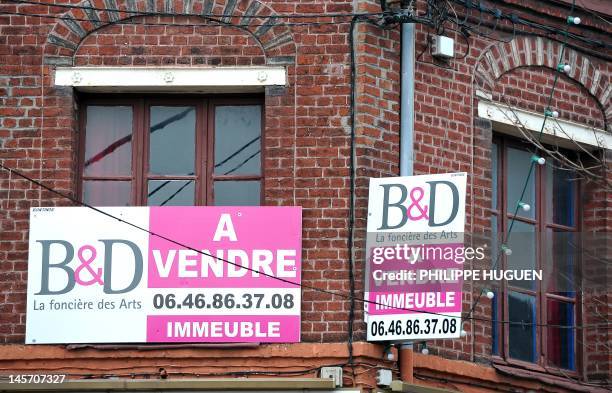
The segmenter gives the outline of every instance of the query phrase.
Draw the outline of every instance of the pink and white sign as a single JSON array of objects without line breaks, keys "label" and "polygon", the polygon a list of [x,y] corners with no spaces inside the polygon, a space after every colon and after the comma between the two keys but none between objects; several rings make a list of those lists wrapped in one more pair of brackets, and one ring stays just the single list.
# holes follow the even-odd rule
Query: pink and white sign
[{"label": "pink and white sign", "polygon": [[465,216],[466,173],[446,174],[370,179],[366,250],[365,311],[369,341],[397,341],[459,337],[461,328],[462,294],[463,281],[455,271],[462,270],[466,254],[463,243]]},{"label": "pink and white sign", "polygon": [[26,344],[65,343],[152,342],[300,342],[301,267],[301,207],[150,207],[104,208],[108,216],[87,208],[74,207],[31,208],[28,272],[28,296],[26,330]]}]

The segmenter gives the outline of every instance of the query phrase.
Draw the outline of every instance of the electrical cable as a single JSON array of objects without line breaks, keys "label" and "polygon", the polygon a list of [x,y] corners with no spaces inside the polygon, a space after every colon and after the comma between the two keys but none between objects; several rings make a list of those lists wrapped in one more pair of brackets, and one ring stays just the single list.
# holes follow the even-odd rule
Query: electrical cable
[{"label": "electrical cable", "polygon": [[[607,43],[603,41],[594,39],[569,32],[568,29],[559,29],[555,27],[546,25],[521,17],[519,17],[513,14],[508,14],[501,12],[500,19],[505,19],[510,21],[540,30],[545,31],[551,34],[560,35],[574,39],[593,46],[608,48],[612,48],[612,43]],[[465,7],[467,11],[466,14],[466,20],[470,9],[475,7],[473,6],[471,1],[463,0],[451,0],[454,2]],[[478,9],[494,16],[496,15],[495,9],[486,7],[479,2]]]},{"label": "electrical cable", "polygon": [[[543,151],[549,156],[565,165],[565,167],[552,164],[548,164],[557,169],[579,171],[586,176],[585,178],[598,184],[607,189],[611,189],[612,185],[607,182],[593,172],[593,169],[605,168],[605,162],[587,168],[579,163],[576,164],[563,153],[556,149],[552,150],[547,148],[537,140],[533,139],[523,123],[517,120],[518,116],[510,104],[502,94],[501,98],[506,107],[503,107],[492,99],[481,98],[481,101],[486,101],[493,105],[504,114],[504,116],[510,123],[516,123],[515,125],[525,139],[536,147],[539,151]],[[552,118],[556,124],[555,127],[569,139],[573,141],[578,150],[595,161],[601,160],[596,157],[588,150],[574,140],[572,135],[565,131],[563,127],[556,118]],[[508,115],[508,112],[512,113],[512,116]],[[603,146],[598,147],[603,149]]]},{"label": "electrical cable", "polygon": [[[248,27],[264,27],[287,26],[291,27],[336,25],[350,23],[347,21],[314,22],[288,22],[280,24],[272,23],[250,24],[245,26],[232,24],[202,15],[188,14],[184,15],[174,14],[160,14],[156,15],[134,15],[127,19],[120,19],[116,21],[106,21],[98,20],[98,22],[106,22],[105,26],[118,25],[133,25],[156,26],[169,26],[192,27],[205,27],[200,23],[180,23],[135,21],[131,18],[152,16],[163,17],[173,17],[180,16],[202,18],[210,22],[216,23],[219,26],[237,27],[244,30]],[[62,20],[66,20],[82,22],[93,22],[89,19],[64,16],[28,13],[13,11],[6,11],[0,10],[0,15],[9,15],[29,17],[35,17],[45,19]]]},{"label": "electrical cable", "polygon": [[350,188],[348,220],[348,244],[347,244],[349,260],[349,277],[350,305],[348,319],[348,338],[349,364],[353,365],[353,347],[355,300],[355,288],[353,247],[354,243],[354,203],[355,181],[355,157],[356,119],[356,64],[355,41],[355,30],[359,21],[359,17],[354,16],[351,21],[349,33],[350,67],[351,106],[350,107],[351,128],[350,135],[350,149],[349,166]]},{"label": "electrical cable", "polygon": [[[246,376],[280,376],[287,375],[291,376],[302,375],[318,371],[323,367],[345,367],[350,366],[346,363],[337,363],[333,364],[326,364],[305,368],[300,370],[272,371],[237,371],[215,372],[174,371],[167,371],[167,369],[178,368],[194,368],[202,365],[169,365],[165,364],[159,365],[147,365],[142,368],[165,369],[168,375],[176,375],[202,377]],[[134,376],[148,377],[152,376],[159,377],[159,371],[154,371],[148,372],[144,371],[130,372],[123,372],[117,373],[112,371],[135,369],[133,366],[115,368],[102,373],[89,373],[61,372],[61,374],[70,377],[82,377],[82,379],[89,379],[100,378],[107,379],[119,377],[136,377]],[[364,367],[368,371],[382,367],[376,364],[365,362],[354,362],[355,367]],[[60,371],[67,368],[74,369],[74,366],[49,369],[54,372]],[[8,375],[0,375],[0,381],[5,381],[10,379]],[[206,365],[206,367],[217,367],[213,365]],[[218,366],[218,367],[227,368],[227,366]]]},{"label": "electrical cable", "polygon": [[[377,16],[382,17],[390,14],[387,12],[365,13],[338,13],[316,14],[282,14],[265,16],[251,15],[238,15],[218,14],[202,15],[179,13],[175,13],[147,12],[124,10],[116,8],[102,8],[87,6],[68,4],[57,4],[28,0],[4,0],[12,3],[36,5],[97,11],[106,11],[132,14],[134,16],[196,16],[213,19],[216,18],[232,18],[267,19],[318,18],[341,18]],[[511,14],[505,14],[498,10],[488,8],[479,3],[479,9],[494,16],[499,15],[499,19],[506,19],[514,23],[518,23],[550,32],[556,34],[563,34],[563,31],[551,26],[544,25],[522,18],[517,17]],[[595,40],[568,32],[569,36],[574,39],[579,40],[594,46],[600,46],[612,48],[612,44],[608,44],[599,40]],[[338,22],[311,22],[300,25],[323,24],[335,24]],[[462,0],[451,0],[456,3],[465,6],[470,1]],[[38,14],[36,16],[42,17],[42,15]],[[289,25],[286,22],[282,25]],[[83,21],[92,21],[87,19]]]},{"label": "electrical cable", "polygon": [[[331,18],[344,17],[349,18],[358,17],[379,16],[383,15],[383,12],[377,12],[373,13],[324,13],[302,14],[293,14],[257,15],[213,14],[202,14],[172,13],[173,16],[204,16],[214,18],[230,18],[253,19],[290,19],[323,18]],[[3,0],[11,3],[35,5],[73,9],[125,13],[132,14],[135,16],[168,16],[169,13],[142,11],[105,7],[103,8],[91,6],[86,6],[74,4],[60,4],[36,1],[32,0]]]},{"label": "electrical cable", "polygon": [[[432,19],[432,23],[437,35],[442,35],[445,29],[444,24],[449,18],[447,10],[441,10],[430,0],[429,0],[427,5],[429,5],[427,13],[428,17]],[[448,29],[458,33],[465,40],[467,47],[464,53],[460,57],[453,58],[453,62],[461,61],[468,56],[471,48],[469,37],[468,29],[460,24],[458,16],[456,12],[448,0],[445,0],[445,4],[450,7],[455,17],[455,24],[461,27],[461,30],[450,28]],[[416,62],[423,64],[428,64],[433,65],[439,68],[445,69],[457,72],[455,68],[451,66],[447,66],[431,61],[422,60],[423,55],[431,47],[431,37],[428,33],[426,40],[426,44],[422,51],[416,56]],[[436,11],[435,14],[431,12],[432,9]]]},{"label": "electrical cable", "polygon": [[498,9],[494,15],[496,19],[492,29],[492,32],[488,34],[483,33],[480,29],[480,27],[484,21],[482,17],[482,10],[480,5],[479,8],[479,13],[478,24],[476,27],[468,25],[467,21],[469,14],[469,9],[463,22],[459,22],[459,19],[455,10],[449,3],[453,11],[456,16],[454,21],[448,18],[444,21],[449,20],[457,26],[458,30],[450,28],[453,30],[461,33],[465,35],[466,32],[470,32],[478,36],[496,41],[498,42],[507,43],[511,41],[515,38],[516,34],[516,29],[515,18],[511,18],[512,28],[512,38],[505,40],[499,38],[493,37],[493,34],[496,30],[499,22],[502,18],[503,14]]}]

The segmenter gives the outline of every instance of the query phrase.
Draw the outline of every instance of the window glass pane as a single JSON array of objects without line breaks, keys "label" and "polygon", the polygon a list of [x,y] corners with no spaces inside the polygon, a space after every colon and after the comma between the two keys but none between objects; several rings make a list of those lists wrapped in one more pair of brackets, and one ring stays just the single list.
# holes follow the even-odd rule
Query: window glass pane
[{"label": "window glass pane", "polygon": [[517,292],[509,292],[508,298],[509,332],[509,354],[511,358],[531,362],[536,362],[536,326],[532,324],[536,322],[535,297]]},{"label": "window glass pane", "polygon": [[546,196],[547,218],[549,222],[570,226],[574,226],[575,200],[576,195],[575,184],[576,175],[571,171],[555,168],[551,165],[547,163],[546,170]]},{"label": "window glass pane", "polygon": [[131,185],[131,181],[111,181],[85,180],[83,183],[83,199],[85,203],[95,206],[126,206],[130,205]]},{"label": "window glass pane", "polygon": [[491,302],[491,320],[492,336],[492,354],[496,355],[500,354],[499,348],[500,344],[500,337],[499,330],[501,325],[498,321],[500,320],[499,315],[499,297],[498,297],[500,293],[498,289],[494,289],[494,296]]},{"label": "window glass pane", "polygon": [[151,106],[150,111],[150,123],[149,172],[153,174],[176,175],[194,175],[196,111],[194,107],[179,107]]},{"label": "window glass pane", "polygon": [[[516,220],[513,225],[508,240],[508,245],[512,252],[511,256],[507,256],[507,266],[509,270],[531,270],[536,268],[536,239],[535,226],[531,224],[526,223]],[[535,289],[536,284],[536,280],[513,280],[509,282],[510,285],[526,289]]]},{"label": "window glass pane", "polygon": [[242,175],[246,174],[257,175],[261,173],[261,105],[252,105],[250,106],[216,106],[215,111],[215,174],[224,175]]},{"label": "window glass pane", "polygon": [[508,148],[507,153],[507,166],[506,171],[507,183],[506,208],[509,213],[514,214],[519,202],[527,203],[531,206],[530,210],[526,212],[522,209],[518,209],[518,215],[525,217],[534,218],[536,211],[535,200],[536,168],[534,167],[530,176],[522,200],[521,194],[525,186],[526,180],[530,170],[532,153],[526,151],[513,148]]},{"label": "window glass pane", "polygon": [[214,187],[214,204],[217,206],[259,206],[261,200],[260,181],[216,181]]},{"label": "window glass pane", "polygon": [[493,143],[491,148],[492,174],[492,200],[491,209],[497,209],[498,187],[498,148],[497,144]]},{"label": "window glass pane", "polygon": [[194,180],[149,180],[148,185],[148,197],[147,204],[150,206],[194,206],[195,184]]},{"label": "window glass pane", "polygon": [[[491,254],[494,258],[497,255],[496,250],[497,252],[498,242],[498,235],[499,229],[498,227],[499,223],[498,216],[496,215],[491,215],[491,242],[490,246],[494,248],[491,248]],[[494,263],[494,260],[491,262]]]},{"label": "window glass pane", "polygon": [[565,328],[562,326],[572,327],[574,324],[574,305],[571,303],[549,299],[547,303],[547,324],[552,325],[556,325],[559,327],[547,327],[547,349],[548,359],[550,363],[560,368],[573,370],[575,366],[574,352],[574,329],[570,328]]},{"label": "window glass pane", "polygon": [[132,108],[128,106],[88,106],[86,116],[84,174],[86,176],[131,176],[132,140]]},{"label": "window glass pane", "polygon": [[577,288],[576,287],[577,268],[576,263],[578,256],[579,245],[577,243],[578,234],[574,232],[554,231],[549,229],[546,234],[544,247],[547,251],[546,253],[544,269],[547,277],[547,292],[550,293],[568,297],[575,297]]}]

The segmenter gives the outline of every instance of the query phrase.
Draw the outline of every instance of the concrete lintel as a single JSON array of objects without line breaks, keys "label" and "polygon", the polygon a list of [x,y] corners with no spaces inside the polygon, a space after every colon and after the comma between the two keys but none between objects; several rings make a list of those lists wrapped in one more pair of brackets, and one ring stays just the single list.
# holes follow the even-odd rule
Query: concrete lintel
[{"label": "concrete lintel", "polygon": [[137,91],[166,91],[170,92],[215,90],[220,91],[227,89],[231,91],[261,89],[267,86],[285,86],[287,82],[287,72],[283,66],[256,66],[252,67],[57,67],[55,74],[55,86],[72,86],[78,90],[99,92],[110,91],[124,92]]}]

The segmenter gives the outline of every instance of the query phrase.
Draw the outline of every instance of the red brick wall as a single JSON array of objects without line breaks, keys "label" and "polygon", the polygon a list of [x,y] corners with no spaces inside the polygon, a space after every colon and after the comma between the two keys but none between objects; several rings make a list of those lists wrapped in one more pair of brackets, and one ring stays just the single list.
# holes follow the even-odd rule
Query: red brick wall
[{"label": "red brick wall", "polygon": [[[265,64],[265,53],[252,36],[242,30],[230,27],[214,26],[200,26],[126,25],[113,25],[88,35],[81,43],[74,56],[74,66],[185,66],[252,66]],[[196,18],[166,18],[151,17],[140,19],[144,22],[187,24],[197,22]]]},{"label": "red brick wall", "polygon": [[[274,205],[303,205],[303,281],[307,285],[329,290],[348,291],[348,221],[350,201],[350,63],[348,18],[318,26],[279,26],[261,31],[263,19],[255,19],[244,27],[108,25],[88,34],[94,27],[90,21],[71,25],[55,20],[0,15],[0,156],[4,165],[17,169],[61,191],[71,194],[75,188],[76,98],[71,89],[53,87],[52,76],[55,65],[242,65],[285,64],[288,68],[288,87],[266,90],[265,169],[266,204]],[[461,171],[469,172],[467,230],[475,232],[488,231],[491,192],[490,152],[491,126],[477,120],[475,90],[482,90],[521,108],[542,113],[554,72],[559,43],[523,34],[506,44],[472,35],[468,49],[465,40],[452,31],[458,55],[469,50],[464,59],[441,63],[430,56],[425,43],[433,29],[417,24],[417,53],[423,52],[416,65],[415,98],[415,174]],[[368,178],[398,174],[399,150],[399,28],[383,29],[361,21],[356,28],[356,106],[355,140],[356,174],[354,254],[357,294],[361,294],[363,279],[363,246]],[[0,343],[22,343],[24,338],[28,208],[32,206],[68,203],[0,170]],[[567,49],[564,58],[576,65],[568,77],[560,77],[553,103],[564,119],[601,128],[610,127],[610,64],[580,49]],[[349,300],[310,290],[303,290],[302,340],[308,342],[346,341]],[[211,13],[232,13],[234,23],[244,22],[243,14],[353,12],[353,1],[263,1],[253,10],[251,1],[215,1]],[[436,342],[431,351],[451,359],[489,360],[491,348],[490,331],[486,322],[463,324],[469,334],[466,338]],[[609,230],[612,211],[610,192],[595,186],[584,188],[586,230]],[[208,1],[157,2],[155,10],[163,10],[169,3],[176,12],[203,13]],[[200,17],[141,17],[137,22],[199,24]],[[610,373],[609,359],[587,359],[590,374]],[[64,14],[67,10],[35,6],[18,6],[21,12]],[[356,340],[364,339],[362,304],[356,303]],[[467,310],[479,291],[466,283],[463,308]],[[490,319],[490,303],[483,299],[475,315]],[[360,1],[359,11],[378,11],[377,1]],[[91,17],[80,9],[66,13],[82,20]],[[541,13],[537,17],[562,27],[562,21]],[[117,18],[112,13],[97,12],[103,22]],[[498,30],[510,38],[508,26],[501,24]],[[138,1],[135,9],[146,10],[147,3]],[[2,5],[2,10],[16,11],[16,5]],[[536,17],[526,9],[512,10]]]},{"label": "red brick wall", "polygon": [[[552,87],[557,72],[549,68],[535,67],[518,68],[506,74],[499,79],[494,92],[493,99],[498,102],[506,102],[511,106],[542,114],[549,104],[548,100]],[[555,88],[555,93],[549,106],[558,111],[562,119],[601,129],[605,128],[605,121],[601,105],[586,89],[567,76],[563,75],[558,78]]]}]

